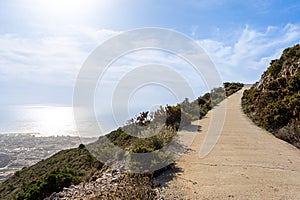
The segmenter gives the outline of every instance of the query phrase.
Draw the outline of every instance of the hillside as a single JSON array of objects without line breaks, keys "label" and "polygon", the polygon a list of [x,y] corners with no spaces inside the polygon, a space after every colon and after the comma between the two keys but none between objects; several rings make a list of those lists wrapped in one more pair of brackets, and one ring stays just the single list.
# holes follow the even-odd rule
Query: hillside
[{"label": "hillside", "polygon": [[288,142],[297,147],[300,148],[300,46],[299,44],[284,50],[282,56],[278,59],[272,60],[269,67],[262,75],[260,80],[249,89],[244,92],[242,99],[242,106],[245,113],[258,125],[273,133],[277,137]]},{"label": "hillside", "polygon": [[101,169],[102,164],[95,160],[83,145],[77,148],[61,151],[49,158],[41,161],[30,167],[28,167],[16,172],[12,177],[0,184],[0,199],[42,199],[50,195],[53,191],[57,191],[72,184],[76,184],[86,179],[95,171]]},{"label": "hillside", "polygon": [[[73,195],[71,191],[75,191],[75,189],[69,189],[69,185],[78,185],[76,192],[86,197],[86,195],[93,195],[92,197],[111,199],[120,198],[141,199],[153,199],[155,195],[152,182],[153,174],[149,173],[143,174],[122,173],[109,169],[97,160],[87,149],[87,147],[93,147],[109,157],[112,153],[101,147],[102,136],[98,141],[87,146],[81,145],[78,148],[61,151],[49,158],[41,161],[31,167],[25,168],[15,173],[12,177],[0,184],[0,199],[43,199],[61,191],[66,196]],[[188,125],[194,120],[204,117],[213,106],[218,104],[225,98],[223,88],[217,88],[191,102],[187,99],[181,103],[174,106],[169,106],[163,107],[151,116],[149,112],[143,112],[135,118],[129,121],[128,125],[111,132],[106,136],[113,144],[131,152],[138,153],[154,152],[168,143],[181,127],[181,125]],[[135,131],[140,134],[147,132],[147,126],[150,122],[154,123],[166,114],[166,120],[164,126],[158,134],[154,136],[146,138],[140,138],[133,136]],[[236,83],[224,83],[226,97],[241,89],[244,84]],[[85,188],[85,185],[98,185],[94,193],[85,194],[83,189],[78,188]],[[163,160],[170,159],[159,155],[156,159]],[[213,93],[215,100],[211,102],[211,94]],[[135,163],[135,167],[140,167],[140,163]],[[129,130],[132,134],[127,134]],[[101,184],[106,184],[103,188]]]}]

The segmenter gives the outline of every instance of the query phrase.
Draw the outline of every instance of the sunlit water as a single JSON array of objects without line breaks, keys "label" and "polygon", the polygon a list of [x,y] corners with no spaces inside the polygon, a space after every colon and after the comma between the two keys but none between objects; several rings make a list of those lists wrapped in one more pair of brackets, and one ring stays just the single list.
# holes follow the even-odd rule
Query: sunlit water
[{"label": "sunlit water", "polygon": [[0,133],[33,133],[37,135],[43,136],[58,135],[71,135],[78,136],[73,118],[73,111],[72,107],[58,106],[32,105],[28,106],[10,106],[3,108],[2,106],[0,109]]}]

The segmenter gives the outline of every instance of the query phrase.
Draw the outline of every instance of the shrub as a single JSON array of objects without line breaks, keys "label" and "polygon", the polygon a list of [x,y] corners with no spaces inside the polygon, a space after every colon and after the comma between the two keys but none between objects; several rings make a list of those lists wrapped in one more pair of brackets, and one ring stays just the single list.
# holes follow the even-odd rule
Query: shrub
[{"label": "shrub", "polygon": [[300,90],[300,72],[298,72],[298,73],[291,77],[290,78],[288,81],[288,89],[291,91],[296,92]]},{"label": "shrub", "polygon": [[181,109],[180,105],[176,105],[178,106],[167,106],[166,109],[167,118],[166,119],[166,125],[169,126],[176,128],[178,130],[180,124],[181,118]]},{"label": "shrub", "polygon": [[197,101],[198,105],[203,105],[207,102],[206,101],[204,98],[200,97],[196,99],[198,100]]},{"label": "shrub", "polygon": [[285,126],[277,131],[275,134],[275,136],[292,144],[300,149],[300,121],[293,120],[286,126]]},{"label": "shrub", "polygon": [[284,105],[286,109],[287,113],[288,114],[294,118],[296,119],[300,119],[300,94],[295,94],[291,96],[286,96],[283,100],[282,102]]},{"label": "shrub", "polygon": [[158,150],[162,148],[164,144],[164,143],[163,139],[158,137],[159,136],[154,136],[150,138],[151,144],[151,146],[154,150]]},{"label": "shrub", "polygon": [[267,71],[267,73],[273,76],[277,75],[280,71],[282,67],[282,63],[280,63],[280,60],[276,59],[278,60],[272,60],[270,64],[270,66]]},{"label": "shrub", "polygon": [[68,187],[72,184],[76,184],[82,174],[76,172],[72,170],[63,170],[55,169],[45,176],[37,180],[32,182],[22,190],[25,192],[17,194],[17,199],[26,199],[30,200],[43,199],[55,192],[61,191],[64,187]]},{"label": "shrub", "polygon": [[289,120],[288,121],[288,116],[286,116],[286,110],[284,106],[278,103],[270,103],[263,111],[263,123],[262,125],[268,129],[275,130],[273,129],[277,129],[287,124]]},{"label": "shrub", "polygon": [[134,153],[144,153],[153,152],[154,150],[152,148],[144,146],[141,144],[137,145],[132,149],[133,154]]}]

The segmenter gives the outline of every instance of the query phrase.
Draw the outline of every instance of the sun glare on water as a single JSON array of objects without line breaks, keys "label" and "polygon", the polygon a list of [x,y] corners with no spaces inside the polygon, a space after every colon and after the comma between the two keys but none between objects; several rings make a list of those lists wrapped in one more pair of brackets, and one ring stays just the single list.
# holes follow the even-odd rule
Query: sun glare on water
[{"label": "sun glare on water", "polygon": [[74,134],[75,128],[73,117],[73,111],[71,107],[44,106],[31,106],[23,108],[22,114],[23,113],[24,113],[24,117],[32,124],[31,131],[33,131],[41,134],[45,136],[50,135],[63,135]]}]

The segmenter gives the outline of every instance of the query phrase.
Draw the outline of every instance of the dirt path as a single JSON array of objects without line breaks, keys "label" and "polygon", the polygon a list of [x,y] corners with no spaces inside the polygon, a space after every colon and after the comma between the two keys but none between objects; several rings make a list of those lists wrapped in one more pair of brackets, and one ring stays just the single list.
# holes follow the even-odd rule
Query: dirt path
[{"label": "dirt path", "polygon": [[276,138],[267,132],[254,125],[243,113],[241,106],[241,98],[243,89],[227,99],[226,104],[226,118],[222,132],[217,144],[208,156],[202,159],[199,158],[199,151],[209,126],[211,115],[223,106],[218,106],[208,114],[206,118],[196,122],[201,126],[201,131],[197,133],[188,153],[184,154],[177,162],[175,176],[168,180],[173,173],[167,173],[158,178],[161,180],[165,180],[166,188],[161,191],[165,199],[300,199],[300,150],[287,143]]}]

